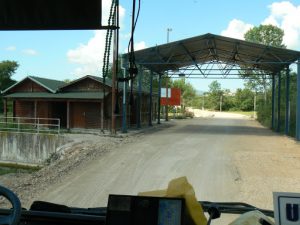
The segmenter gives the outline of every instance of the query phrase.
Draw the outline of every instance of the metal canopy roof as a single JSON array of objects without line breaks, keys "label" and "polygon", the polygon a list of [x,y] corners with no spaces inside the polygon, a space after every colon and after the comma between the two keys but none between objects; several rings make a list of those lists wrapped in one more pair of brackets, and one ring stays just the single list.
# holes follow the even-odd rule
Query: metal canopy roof
[{"label": "metal canopy roof", "polygon": [[[135,52],[136,63],[145,67],[157,73],[163,74],[163,72],[172,70],[175,71],[185,67],[194,66],[203,74],[201,70],[201,65],[206,64],[225,64],[224,68],[232,68],[237,65],[243,69],[257,69],[267,71],[271,73],[276,73],[283,69],[300,58],[300,52],[281,48],[273,47],[245,41],[207,33],[207,34],[169,43],[141,50]],[[130,55],[125,54],[125,58]]]}]

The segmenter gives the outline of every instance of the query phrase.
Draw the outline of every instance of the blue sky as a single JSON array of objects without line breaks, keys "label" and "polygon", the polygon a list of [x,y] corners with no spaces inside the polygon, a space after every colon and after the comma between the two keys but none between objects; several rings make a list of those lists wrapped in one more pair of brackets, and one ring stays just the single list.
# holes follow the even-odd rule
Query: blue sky
[{"label": "blue sky", "polygon": [[[143,48],[166,43],[167,39],[167,28],[172,28],[170,35],[170,41],[174,41],[208,33],[223,35],[241,39],[246,31],[251,27],[269,23],[277,25],[285,31],[285,42],[290,49],[300,50],[300,0],[281,1],[259,0],[244,1],[240,0],[213,1],[205,0],[141,0],[141,11],[135,35],[136,48]],[[13,78],[19,80],[26,76],[31,75],[61,80],[66,79],[74,79],[89,74],[101,76],[105,31],[16,31],[12,32],[0,31],[0,60],[14,60],[19,62],[20,66]],[[120,0],[121,9],[120,52],[123,54],[128,44],[130,29],[132,0]],[[243,82],[234,80],[221,80],[222,88],[236,89],[243,86]],[[209,84],[212,80],[193,80],[189,81],[199,90],[207,90]],[[103,0],[104,17],[103,24],[105,24],[107,12],[110,4],[109,0]]]}]

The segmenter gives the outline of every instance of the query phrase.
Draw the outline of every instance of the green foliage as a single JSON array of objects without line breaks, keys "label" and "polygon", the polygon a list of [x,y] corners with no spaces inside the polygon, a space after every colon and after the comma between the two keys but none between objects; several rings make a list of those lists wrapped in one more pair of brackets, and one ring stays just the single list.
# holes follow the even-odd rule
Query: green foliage
[{"label": "green foliage", "polygon": [[13,61],[9,61],[8,60],[0,62],[0,90],[4,90],[10,86],[16,82],[10,78],[14,74],[18,67],[19,66],[17,62]]},{"label": "green foliage", "polygon": [[265,96],[261,94],[258,95],[257,106],[257,119],[260,123],[266,127],[271,127],[271,123],[272,107],[270,91],[267,92],[267,97],[265,100]]},{"label": "green foliage", "polygon": [[200,109],[202,106],[203,102],[205,103],[204,108],[207,108],[213,110],[220,110],[220,106],[222,107],[222,111],[252,111],[253,109],[254,94],[251,90],[247,88],[243,89],[237,89],[236,93],[232,94],[229,89],[222,89],[221,84],[217,81],[213,81],[209,86],[209,92],[204,95],[206,96],[202,96],[198,98],[201,106]]},{"label": "green foliage", "polygon": [[[272,101],[271,80],[269,75],[264,75],[267,73],[264,71],[249,71],[252,75],[246,73],[242,73],[241,76],[247,79],[246,86],[257,93],[257,120],[265,126],[271,127],[272,111]],[[287,47],[282,43],[284,34],[283,30],[275,26],[269,25],[260,25],[259,27],[255,27],[249,30],[244,36],[246,41],[250,41],[276,47],[283,48]],[[291,134],[293,137],[294,133],[295,115],[294,117],[295,109],[295,95],[296,91],[295,82],[291,82],[291,87],[290,91],[291,95],[291,113],[290,111],[291,119]],[[285,85],[282,85],[281,92],[282,93],[280,101],[281,101],[280,109],[282,113],[281,114],[280,118],[276,118],[276,122],[275,127],[278,124],[284,124],[285,110]],[[285,77],[283,75],[282,84],[285,84]],[[280,131],[283,131],[284,126],[282,125]],[[276,87],[276,94],[278,91],[278,87]],[[276,103],[278,100],[276,97]]]},{"label": "green foliage", "polygon": [[[275,26],[271,25],[260,25],[259,27],[255,27],[249,30],[244,36],[245,40],[248,41],[258,43],[275,47],[286,48],[286,46],[282,44],[284,34],[283,30]],[[246,79],[246,87],[256,92],[262,92],[264,95],[264,101],[266,101],[267,96],[267,90],[271,87],[270,77],[266,71],[249,70],[246,72],[240,72],[242,78]]]},{"label": "green foliage", "polygon": [[[7,61],[1,61],[0,64],[0,90],[2,91],[6,89],[15,83],[16,81],[11,78],[17,69],[19,65],[18,63],[14,61],[10,61],[6,60]],[[0,112],[3,112],[2,96],[0,96]]]},{"label": "green foliage", "polygon": [[251,28],[248,32],[245,33],[244,37],[246,41],[249,41],[266,45],[277,47],[286,48],[286,46],[282,44],[284,34],[283,30],[275,26],[271,25],[259,25],[261,26]]},{"label": "green foliage", "polygon": [[253,110],[254,102],[254,93],[248,88],[244,88],[246,89],[238,89],[236,90],[235,99],[235,106],[237,110],[245,111],[249,111]]},{"label": "green foliage", "polygon": [[0,176],[5,174],[14,173],[19,173],[17,174],[24,173],[31,173],[39,170],[42,167],[36,166],[31,166],[23,165],[12,163],[0,163]]},{"label": "green foliage", "polygon": [[235,109],[235,96],[232,95],[229,89],[226,89],[221,92],[223,92],[222,95],[222,111],[229,111],[233,109],[234,107]]},{"label": "green foliage", "polygon": [[196,91],[192,85],[188,82],[186,82],[184,78],[183,79],[179,79],[174,81],[173,82],[171,87],[176,88],[182,89],[181,90],[181,94],[183,102],[182,104],[186,106],[191,106],[193,105],[193,101],[196,96]]},{"label": "green foliage", "polygon": [[70,79],[64,79],[63,81],[66,83],[71,83],[73,81]]},{"label": "green foliage", "polygon": [[207,107],[210,109],[215,110],[219,110],[220,108],[220,101],[222,100],[223,94],[223,90],[221,89],[221,85],[218,81],[214,80],[209,86],[209,90],[207,98]]},{"label": "green foliage", "polygon": [[[192,99],[191,104],[191,106],[194,108],[200,108],[198,109],[202,108],[203,102],[203,96],[197,95]],[[205,99],[204,102],[205,104]]]},{"label": "green foliage", "polygon": [[[268,100],[264,101],[264,97],[262,94],[258,95],[257,108],[257,120],[262,124],[267,127],[271,127],[272,121],[272,92],[271,88],[267,90],[267,99]],[[283,133],[285,129],[285,123],[286,101],[286,76],[282,76],[281,85],[280,111],[281,111],[279,119],[277,115],[278,109],[278,84],[276,81],[275,91],[276,89],[275,102],[275,130],[280,122],[280,127],[279,132]],[[296,109],[297,89],[296,85],[297,85],[296,73],[291,73],[290,78],[290,131],[289,135],[293,137],[295,136],[296,114]]]}]

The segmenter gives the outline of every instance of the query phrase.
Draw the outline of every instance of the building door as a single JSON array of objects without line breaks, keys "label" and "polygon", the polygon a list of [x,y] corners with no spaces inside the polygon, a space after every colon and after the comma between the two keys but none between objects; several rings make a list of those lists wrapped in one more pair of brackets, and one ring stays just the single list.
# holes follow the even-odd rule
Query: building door
[{"label": "building door", "polygon": [[73,128],[81,128],[92,129],[101,128],[101,104],[99,103],[83,102],[72,102],[70,105],[70,120],[71,122],[70,127]]}]

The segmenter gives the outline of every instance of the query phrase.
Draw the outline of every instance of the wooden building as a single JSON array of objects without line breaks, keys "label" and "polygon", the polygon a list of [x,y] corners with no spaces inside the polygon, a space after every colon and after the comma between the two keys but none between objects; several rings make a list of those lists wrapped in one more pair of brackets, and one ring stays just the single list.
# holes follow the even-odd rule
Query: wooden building
[{"label": "wooden building", "polygon": [[[29,76],[13,85],[2,92],[4,100],[4,115],[7,116],[7,102],[12,101],[14,117],[45,118],[60,118],[60,123],[62,128],[71,129],[77,128],[90,129],[110,129],[111,125],[112,103],[111,105],[111,82],[108,78],[104,84],[103,79],[95,76],[88,75],[68,83],[60,81],[32,76]],[[141,124],[146,124],[149,120],[149,92],[143,90],[141,98],[141,111],[139,112],[141,116]],[[131,105],[127,104],[127,127],[136,126],[137,108],[134,104]],[[116,112],[116,127],[120,129],[122,122],[122,90],[118,90],[117,101],[119,112]],[[152,97],[152,120],[156,119],[157,111],[157,97]],[[137,98],[136,91],[133,96],[134,103]],[[126,101],[129,102],[129,93]]]}]

